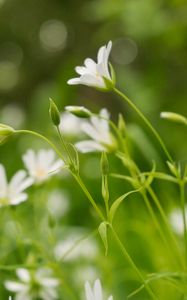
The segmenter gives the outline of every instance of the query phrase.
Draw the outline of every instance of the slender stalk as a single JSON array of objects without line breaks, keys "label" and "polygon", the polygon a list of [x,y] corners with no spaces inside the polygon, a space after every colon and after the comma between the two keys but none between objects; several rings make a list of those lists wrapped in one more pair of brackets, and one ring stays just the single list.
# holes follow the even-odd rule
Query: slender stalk
[{"label": "slender stalk", "polygon": [[110,225],[110,227],[112,231],[114,237],[116,241],[124,256],[133,269],[136,273],[137,275],[140,279],[148,293],[151,297],[152,299],[157,300],[159,299],[157,297],[148,284],[145,280],[141,272],[140,272],[138,268],[129,254],[126,248],[121,241],[118,235],[114,229],[112,225]]},{"label": "slender stalk", "polygon": [[57,128],[57,131],[61,142],[64,148],[64,149],[66,152],[70,162],[73,163],[72,160],[72,159],[67,146],[61,133],[59,126],[55,127]]},{"label": "slender stalk", "polygon": [[182,180],[179,184],[180,186],[180,196],[182,212],[183,221],[184,233],[184,237],[185,253],[185,262],[187,267],[187,224],[186,220],[185,205],[185,184]]},{"label": "slender stalk", "polygon": [[80,175],[77,175],[73,173],[72,174],[79,185],[84,193],[87,197],[90,202],[95,209],[99,216],[104,222],[105,220],[105,218],[103,214],[97,205],[95,201],[88,190],[81,178]]},{"label": "slender stalk", "polygon": [[60,158],[65,162],[65,160],[63,156],[56,146],[47,138],[41,134],[38,133],[34,131],[28,130],[16,130],[17,131],[14,133],[20,134],[29,134],[37,137],[43,140],[50,145]]},{"label": "slender stalk", "polygon": [[173,162],[173,160],[164,143],[157,131],[155,129],[150,122],[139,109],[128,97],[116,88],[113,88],[114,92],[118,95],[130,105],[130,106],[139,116],[145,123],[152,132],[158,141],[166,155],[170,162]]}]

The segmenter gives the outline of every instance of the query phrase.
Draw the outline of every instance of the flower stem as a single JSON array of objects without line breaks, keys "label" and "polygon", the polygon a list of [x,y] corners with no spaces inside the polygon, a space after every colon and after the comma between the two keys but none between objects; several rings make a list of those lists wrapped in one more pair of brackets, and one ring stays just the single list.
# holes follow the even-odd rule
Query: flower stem
[{"label": "flower stem", "polygon": [[158,141],[161,146],[167,157],[170,162],[173,162],[173,160],[166,147],[163,141],[158,133],[155,129],[150,122],[139,109],[128,97],[116,88],[113,88],[114,92],[118,95],[130,105],[130,106],[139,116],[145,123],[152,132]]},{"label": "flower stem", "polygon": [[100,218],[104,221],[105,221],[105,218],[103,214],[97,205],[95,201],[88,190],[81,178],[80,175],[79,175],[72,173],[72,174],[79,185],[84,193],[87,197],[90,202],[95,209]]},{"label": "flower stem", "polygon": [[158,300],[158,298],[157,297],[148,284],[145,280],[141,272],[140,272],[138,268],[131,257],[126,249],[126,248],[121,241],[118,235],[114,229],[112,225],[110,225],[110,227],[112,231],[114,237],[116,241],[124,256],[128,262],[134,270],[142,282],[145,287],[145,288],[153,300]]},{"label": "flower stem", "polygon": [[185,262],[187,267],[187,224],[186,220],[185,205],[185,184],[182,180],[179,184],[180,186],[180,196],[182,212],[183,221],[184,233],[184,237],[185,253]]},{"label": "flower stem", "polygon": [[34,131],[28,130],[16,130],[16,132],[14,133],[21,134],[28,134],[33,135],[43,140],[50,145],[60,158],[65,162],[65,160],[63,156],[56,146],[47,138],[41,134],[38,133]]}]

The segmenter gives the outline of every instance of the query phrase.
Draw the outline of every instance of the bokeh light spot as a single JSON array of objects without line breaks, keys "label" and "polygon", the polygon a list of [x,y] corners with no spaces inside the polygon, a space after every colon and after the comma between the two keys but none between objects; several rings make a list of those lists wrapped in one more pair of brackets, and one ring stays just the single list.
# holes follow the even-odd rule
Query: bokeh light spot
[{"label": "bokeh light spot", "polygon": [[137,56],[138,50],[136,43],[131,39],[129,38],[119,38],[114,42],[113,49],[111,54],[114,61],[118,64],[123,65],[127,65],[133,62]]},{"label": "bokeh light spot", "polygon": [[67,29],[65,25],[62,21],[56,20],[48,20],[41,25],[40,31],[39,33],[40,41],[44,49],[51,52],[62,50],[66,45],[67,35]]},{"label": "bokeh light spot", "polygon": [[3,91],[9,90],[16,86],[17,82],[18,84],[19,74],[18,69],[16,65],[16,64],[11,61],[7,60],[0,62],[0,90],[5,90]]}]

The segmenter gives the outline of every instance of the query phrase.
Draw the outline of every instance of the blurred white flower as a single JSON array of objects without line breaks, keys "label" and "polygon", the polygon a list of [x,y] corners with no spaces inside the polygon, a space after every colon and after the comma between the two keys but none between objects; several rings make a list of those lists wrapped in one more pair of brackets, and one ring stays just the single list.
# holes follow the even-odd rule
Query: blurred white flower
[{"label": "blurred white flower", "polygon": [[88,238],[87,239],[85,230],[84,230],[76,228],[74,229],[67,230],[65,238],[57,244],[54,250],[55,256],[57,260],[62,260],[68,262],[83,258],[84,259],[93,259],[97,256],[98,252],[98,247],[96,241],[92,238]]},{"label": "blurred white flower", "polygon": [[[86,300],[104,300],[103,295],[101,283],[99,279],[97,279],[94,284],[93,289],[91,286],[89,282],[87,281],[85,284],[85,290],[86,296]],[[113,296],[109,296],[108,299],[109,300],[113,300]]]},{"label": "blurred white flower", "polygon": [[61,189],[56,189],[50,193],[47,204],[48,209],[51,214],[52,215],[57,218],[59,218],[65,215],[68,211],[70,207],[70,201],[69,196],[66,191],[60,190]]},{"label": "blurred white flower", "polygon": [[82,132],[81,129],[82,120],[81,120],[77,117],[68,112],[63,112],[61,115],[61,121],[60,126],[59,126],[61,131],[63,135],[74,136],[81,135]]},{"label": "blurred white flower", "polygon": [[106,80],[113,86],[114,84],[109,71],[108,62],[109,55],[112,47],[112,43],[111,41],[106,45],[101,47],[98,52],[97,59],[97,63],[93,60],[90,58],[85,59],[84,64],[84,66],[78,66],[75,68],[76,72],[81,76],[79,77],[68,80],[68,84],[74,85],[79,84],[81,84],[98,88],[106,90],[108,89],[108,85],[106,84]]},{"label": "blurred white flower", "polygon": [[106,108],[100,110],[99,116],[93,116],[90,118],[90,122],[86,121],[84,123],[83,122],[81,127],[84,132],[91,138],[90,140],[86,140],[76,143],[76,147],[79,151],[83,153],[97,151],[108,151],[106,152],[114,151],[116,147],[116,141],[112,134],[111,135],[109,124],[108,122],[109,118],[109,113]]},{"label": "blurred white flower", "polygon": [[10,205],[17,205],[22,202],[27,200],[27,196],[28,197],[26,193],[23,193],[24,190],[33,184],[33,179],[27,176],[26,172],[23,170],[18,171],[12,178],[10,182],[8,184],[7,179],[6,172],[4,166],[0,164],[0,207]]},{"label": "blurred white flower", "polygon": [[[180,208],[176,208],[170,213],[169,218],[170,224],[171,224],[174,230],[177,234],[182,235],[184,231],[184,227],[183,220],[182,210]],[[185,208],[185,215],[187,216],[187,205]],[[187,221],[187,217],[186,218],[186,223]]]},{"label": "blurred white flower", "polygon": [[15,293],[15,300],[34,300],[39,298],[42,300],[51,300],[58,299],[57,286],[58,288],[59,283],[58,279],[52,277],[52,273],[50,269],[39,269],[36,271],[27,271],[29,270],[22,268],[20,268],[16,270],[17,278],[18,276],[18,281],[10,281],[8,280],[4,283],[7,290],[8,290]]},{"label": "blurred white flower", "polygon": [[50,150],[42,149],[37,152],[35,152],[31,149],[29,149],[23,156],[22,158],[25,165],[28,171],[30,176],[33,178],[35,183],[41,183],[48,179],[50,175],[51,176],[55,175],[64,164],[61,160],[55,160],[55,153],[51,148]]}]

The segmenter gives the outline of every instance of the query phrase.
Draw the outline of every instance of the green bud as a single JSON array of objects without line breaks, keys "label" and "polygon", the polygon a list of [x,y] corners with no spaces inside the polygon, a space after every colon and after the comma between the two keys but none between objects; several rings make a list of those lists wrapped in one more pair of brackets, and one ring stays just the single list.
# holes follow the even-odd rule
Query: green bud
[{"label": "green bud", "polygon": [[167,120],[179,123],[186,125],[187,125],[187,118],[179,114],[171,112],[161,112],[160,117],[164,119],[168,119]]},{"label": "green bud", "polygon": [[101,160],[100,163],[101,167],[101,171],[103,175],[108,175],[109,171],[109,165],[106,153],[107,152],[103,152],[101,156]]},{"label": "green bud", "polygon": [[50,99],[50,104],[49,113],[52,121],[55,126],[59,126],[60,124],[60,114],[58,109],[54,101],[50,98],[49,101]]},{"label": "green bud", "polygon": [[13,128],[7,125],[1,124],[0,122],[0,144],[4,143],[15,131]]},{"label": "green bud", "polygon": [[92,113],[86,108],[82,106],[67,106],[66,105],[65,110],[76,116],[80,118],[90,118],[92,115]]},{"label": "green bud", "polygon": [[119,114],[118,123],[118,128],[122,136],[125,137],[126,135],[126,126],[125,121],[122,115],[123,114]]}]

